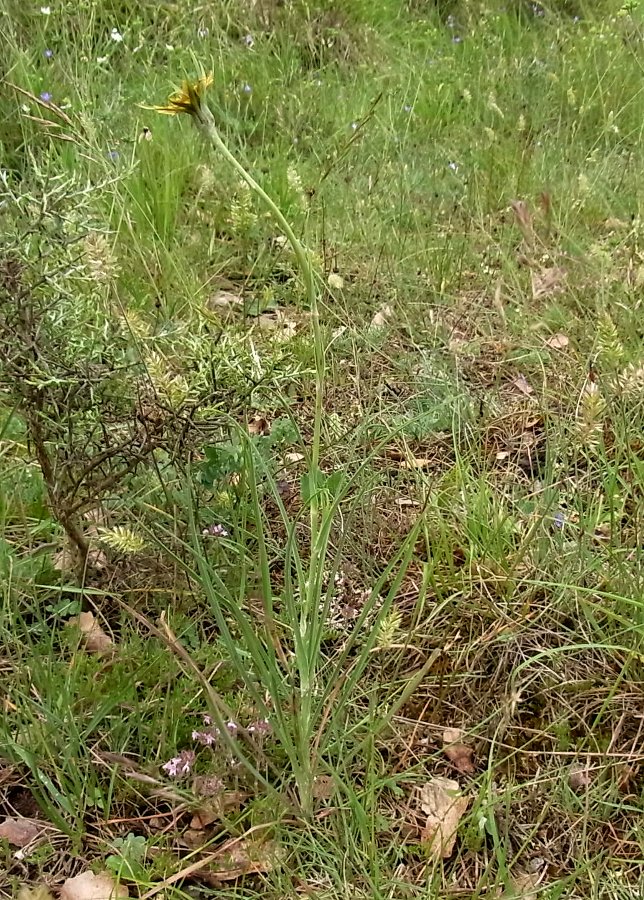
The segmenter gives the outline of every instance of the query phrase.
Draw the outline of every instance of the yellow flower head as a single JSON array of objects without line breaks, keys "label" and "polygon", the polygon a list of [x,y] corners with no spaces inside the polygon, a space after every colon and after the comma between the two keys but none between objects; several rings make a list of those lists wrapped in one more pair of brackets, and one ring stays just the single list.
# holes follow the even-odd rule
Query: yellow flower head
[{"label": "yellow flower head", "polygon": [[186,113],[194,116],[199,114],[203,95],[208,87],[213,83],[213,73],[207,74],[194,81],[184,80],[180,89],[169,96],[166,106],[143,107],[167,115],[176,115],[180,113]]}]

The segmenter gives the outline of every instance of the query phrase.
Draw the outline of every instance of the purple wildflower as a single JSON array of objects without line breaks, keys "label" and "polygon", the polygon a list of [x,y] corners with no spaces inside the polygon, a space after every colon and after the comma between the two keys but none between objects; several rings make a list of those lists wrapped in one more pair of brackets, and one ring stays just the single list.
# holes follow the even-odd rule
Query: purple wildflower
[{"label": "purple wildflower", "polygon": [[558,529],[563,529],[565,522],[565,514],[563,510],[558,510],[554,517],[553,522],[554,527]]},{"label": "purple wildflower", "polygon": [[205,746],[213,746],[219,735],[219,731],[215,727],[215,729],[208,731],[193,730],[192,735],[192,739]]},{"label": "purple wildflower", "polygon": [[170,777],[181,777],[190,774],[191,769],[196,757],[195,751],[190,750],[183,750],[178,756],[171,759],[161,767]]},{"label": "purple wildflower", "polygon": [[52,50],[48,48],[43,51],[43,54],[46,59],[50,59],[53,58],[54,54],[53,50]]},{"label": "purple wildflower", "polygon": [[116,150],[110,150],[107,155],[110,160],[114,161],[118,160],[119,156],[119,152]]},{"label": "purple wildflower", "polygon": [[40,100],[45,103],[49,103],[53,100],[53,95],[49,92],[48,91],[44,91],[40,93]]},{"label": "purple wildflower", "polygon": [[223,525],[219,524],[211,524],[205,528],[202,532],[203,536],[218,537],[228,537],[229,533]]},{"label": "purple wildflower", "polygon": [[249,725],[247,730],[249,734],[255,734],[263,736],[272,733],[272,728],[268,719],[261,719]]}]

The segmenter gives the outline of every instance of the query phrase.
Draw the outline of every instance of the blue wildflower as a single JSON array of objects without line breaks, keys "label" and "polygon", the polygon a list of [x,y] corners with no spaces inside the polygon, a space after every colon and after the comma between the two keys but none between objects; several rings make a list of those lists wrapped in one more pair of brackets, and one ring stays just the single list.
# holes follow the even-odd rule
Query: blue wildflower
[{"label": "blue wildflower", "polygon": [[47,104],[51,102],[53,98],[53,96],[50,92],[46,91],[44,91],[40,93],[40,99],[42,102]]},{"label": "blue wildflower", "polygon": [[49,49],[44,49],[43,54],[46,59],[50,59],[53,58],[54,54],[53,50]]}]

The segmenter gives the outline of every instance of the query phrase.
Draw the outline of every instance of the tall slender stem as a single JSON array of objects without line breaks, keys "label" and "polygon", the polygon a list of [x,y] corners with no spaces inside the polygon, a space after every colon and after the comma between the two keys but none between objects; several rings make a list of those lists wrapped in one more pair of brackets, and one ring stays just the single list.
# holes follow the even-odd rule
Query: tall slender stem
[{"label": "tall slender stem", "polygon": [[310,492],[310,553],[309,578],[300,619],[300,631],[295,644],[300,646],[300,653],[296,653],[300,684],[298,736],[299,742],[301,782],[298,786],[304,812],[312,811],[312,792],[314,773],[312,769],[313,705],[316,691],[317,649],[314,637],[317,627],[320,573],[323,562],[323,537],[320,526],[325,494],[318,489],[325,372],[325,349],[320,324],[318,300],[314,271],[309,254],[295,234],[290,224],[275,202],[255,180],[228,148],[217,129],[212,112],[202,100],[191,112],[208,139],[270,211],[292,247],[304,283],[312,321],[316,377],[313,435],[310,457],[310,472],[312,488]]}]

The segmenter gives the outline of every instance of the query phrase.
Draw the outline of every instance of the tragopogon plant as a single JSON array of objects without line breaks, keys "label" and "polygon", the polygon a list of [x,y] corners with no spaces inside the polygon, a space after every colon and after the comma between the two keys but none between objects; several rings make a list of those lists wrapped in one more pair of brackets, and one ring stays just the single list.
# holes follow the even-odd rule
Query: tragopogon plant
[{"label": "tragopogon plant", "polygon": [[[316,279],[310,255],[295,234],[290,224],[278,206],[230,150],[220,135],[215,119],[204,98],[206,90],[212,82],[212,75],[205,75],[194,81],[184,81],[181,89],[172,94],[165,105],[150,108],[165,115],[187,114],[216,151],[222,155],[269,211],[290,244],[298,265],[310,311],[314,338],[316,381],[313,438],[310,452],[307,497],[310,513],[310,554],[307,577],[302,579],[301,601],[298,611],[298,621],[295,627],[295,654],[298,672],[298,731],[300,736],[298,789],[302,800],[310,794],[313,774],[306,760],[310,760],[310,747],[315,727],[315,703],[320,627],[320,597],[323,568],[327,550],[331,520],[337,507],[320,472],[320,448],[325,364],[323,338],[320,325]],[[203,571],[204,582],[209,581],[209,572]]]}]

